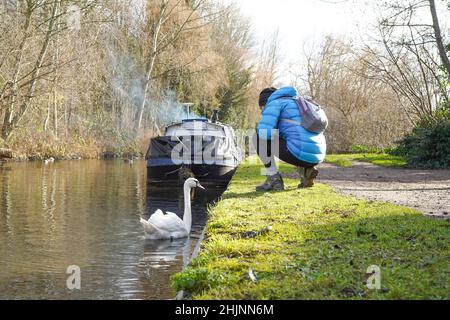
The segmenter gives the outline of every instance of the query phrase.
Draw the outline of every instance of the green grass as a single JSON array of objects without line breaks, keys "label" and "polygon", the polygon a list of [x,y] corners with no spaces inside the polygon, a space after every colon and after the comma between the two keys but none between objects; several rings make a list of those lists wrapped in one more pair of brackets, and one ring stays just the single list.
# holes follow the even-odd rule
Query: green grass
[{"label": "green grass", "polygon": [[[178,290],[185,290],[192,299],[444,299],[450,298],[449,245],[450,241],[449,222],[427,218],[414,210],[385,203],[363,201],[337,194],[327,185],[319,185],[309,190],[296,190],[298,181],[285,179],[289,191],[270,193],[254,193],[255,186],[263,181],[259,166],[246,164],[241,167],[222,201],[215,207],[211,209],[206,238],[199,256],[185,271],[173,277],[173,285]],[[365,281],[367,268],[374,264],[381,268],[381,290],[368,290]],[[242,232],[262,229],[268,226],[274,226],[271,232],[253,239],[246,239],[241,236]],[[257,283],[252,282],[247,274],[250,267],[259,279]],[[292,173],[292,169],[282,165],[283,172]]]},{"label": "green grass", "polygon": [[350,154],[328,155],[326,158],[325,162],[339,166],[344,167],[351,167],[354,161],[368,162],[377,165],[387,167],[405,167],[407,163],[405,159],[398,156],[394,156],[386,154],[372,154],[364,153],[362,154]]}]

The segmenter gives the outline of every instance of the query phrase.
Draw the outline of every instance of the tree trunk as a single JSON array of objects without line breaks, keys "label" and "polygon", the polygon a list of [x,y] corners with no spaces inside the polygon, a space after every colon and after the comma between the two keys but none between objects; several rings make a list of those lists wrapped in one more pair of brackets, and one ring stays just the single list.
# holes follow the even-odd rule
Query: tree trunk
[{"label": "tree trunk", "polygon": [[59,49],[59,40],[58,35],[56,35],[55,44],[55,49],[54,60],[53,62],[55,66],[55,72],[53,80],[53,124],[54,134],[55,138],[58,138],[58,106],[57,95],[58,73]]},{"label": "tree trunk", "polygon": [[147,100],[148,94],[149,88],[150,90],[153,71],[158,52],[158,41],[162,26],[166,18],[165,15],[168,5],[168,1],[163,1],[160,10],[158,19],[154,26],[152,38],[150,55],[147,69],[146,80],[143,98],[139,110],[137,118],[137,131],[141,130],[143,117]]},{"label": "tree trunk", "polygon": [[55,138],[58,138],[58,110],[57,95],[57,91],[55,87],[53,90],[53,122],[54,134]]},{"label": "tree trunk", "polygon": [[[22,62],[25,49],[28,40],[30,36],[29,31],[31,24],[31,19],[33,12],[31,8],[29,8],[26,14],[24,30],[24,36],[19,46],[16,58],[16,64],[12,82],[8,82],[4,85],[6,86],[11,85],[11,92],[6,102],[7,108],[4,116],[2,129],[1,131],[1,135],[4,140],[8,136],[7,133],[10,129],[11,122],[13,118],[15,103],[16,105],[17,97],[18,85],[19,77],[22,67]],[[3,94],[7,91],[5,86],[4,90]]]},{"label": "tree trunk", "polygon": [[444,45],[441,31],[439,21],[437,14],[436,5],[435,0],[429,0],[431,13],[433,21],[433,27],[438,48],[440,57],[442,61],[443,65],[446,70],[448,79],[450,82],[450,61],[446,51],[445,45]]},{"label": "tree trunk", "polygon": [[46,117],[44,121],[44,132],[48,132],[50,118],[51,108],[49,101],[47,104],[47,112]]},{"label": "tree trunk", "polygon": [[25,114],[34,95],[36,89],[37,83],[44,60],[48,51],[49,44],[53,34],[57,15],[58,15],[58,11],[60,0],[54,0],[53,5],[50,16],[46,33],[43,44],[39,53],[35,66],[31,75],[31,82],[25,96],[24,100],[21,104],[20,108],[14,117],[12,113],[7,120],[5,115],[5,121],[2,132],[2,139],[7,140]]},{"label": "tree trunk", "polygon": [[150,90],[153,71],[156,59],[156,54],[152,54],[151,58],[150,59],[149,67],[147,73],[146,81],[144,89],[144,94],[142,102],[139,110],[138,121],[137,129],[140,130],[142,125],[143,115],[145,110],[145,106],[147,101],[149,89]]}]

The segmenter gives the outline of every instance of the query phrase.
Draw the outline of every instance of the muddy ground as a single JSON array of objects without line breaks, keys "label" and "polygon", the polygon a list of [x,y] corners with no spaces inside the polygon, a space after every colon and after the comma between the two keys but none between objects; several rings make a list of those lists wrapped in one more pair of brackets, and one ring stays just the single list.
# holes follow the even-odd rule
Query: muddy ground
[{"label": "muddy ground", "polygon": [[339,192],[361,198],[372,200],[389,202],[415,209],[427,215],[431,215],[437,218],[450,220],[450,170],[419,170],[386,168],[360,162],[355,162],[353,167],[344,168],[328,164],[323,164],[319,166],[320,172],[318,182],[329,184]]}]

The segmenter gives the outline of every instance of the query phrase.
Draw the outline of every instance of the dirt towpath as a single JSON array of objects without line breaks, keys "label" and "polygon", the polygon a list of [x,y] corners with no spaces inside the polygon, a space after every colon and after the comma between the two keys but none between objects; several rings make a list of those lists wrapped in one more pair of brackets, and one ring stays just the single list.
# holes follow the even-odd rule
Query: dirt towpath
[{"label": "dirt towpath", "polygon": [[353,167],[344,168],[328,164],[323,164],[319,166],[320,174],[318,178],[319,182],[329,184],[338,191],[342,193],[352,195],[358,198],[363,198],[371,200],[389,202],[415,209],[427,215],[431,215],[437,218],[450,220],[450,170],[419,170],[386,168],[360,162],[355,162]]}]

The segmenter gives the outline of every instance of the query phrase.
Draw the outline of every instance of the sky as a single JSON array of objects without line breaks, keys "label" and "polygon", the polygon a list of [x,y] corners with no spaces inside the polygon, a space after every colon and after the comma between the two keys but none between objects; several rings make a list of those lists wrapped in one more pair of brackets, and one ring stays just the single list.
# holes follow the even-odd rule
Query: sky
[{"label": "sky", "polygon": [[[244,15],[250,18],[256,39],[260,41],[279,30],[280,46],[281,55],[283,59],[283,69],[288,69],[290,63],[295,62],[302,56],[304,48],[319,44],[328,34],[355,40],[362,39],[375,24],[377,19],[377,12],[374,8],[377,2],[372,0],[228,0],[228,2],[235,2],[241,10]],[[290,78],[285,76],[282,80],[283,85],[289,84]],[[441,12],[446,12],[445,8]]]},{"label": "sky", "polygon": [[255,33],[259,36],[270,34],[279,29],[285,48],[297,47],[301,42],[321,37],[327,34],[345,34],[351,32],[357,31],[356,27],[358,23],[365,22],[369,20],[373,20],[374,16],[366,12],[366,16],[361,19],[360,10],[364,1],[346,0],[238,0],[229,0],[235,2],[241,9],[243,14],[247,16],[251,19]]},{"label": "sky", "polygon": [[338,36],[357,37],[366,26],[375,21],[375,15],[364,10],[364,1],[350,0],[344,1],[340,0],[228,0],[236,3],[240,8],[243,14],[251,19],[253,31],[258,40],[269,37],[278,30],[280,41],[280,51],[286,68],[289,62],[297,60],[302,54],[304,46],[319,42],[327,35],[333,34]]}]

